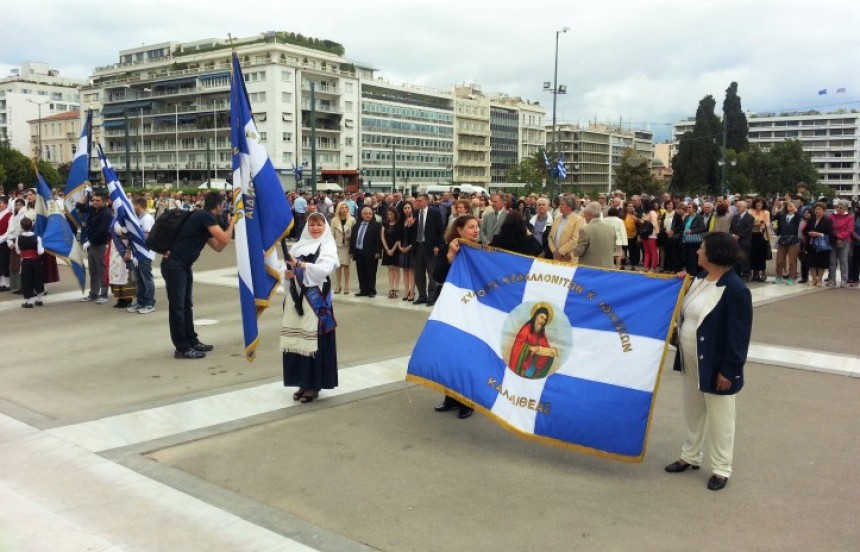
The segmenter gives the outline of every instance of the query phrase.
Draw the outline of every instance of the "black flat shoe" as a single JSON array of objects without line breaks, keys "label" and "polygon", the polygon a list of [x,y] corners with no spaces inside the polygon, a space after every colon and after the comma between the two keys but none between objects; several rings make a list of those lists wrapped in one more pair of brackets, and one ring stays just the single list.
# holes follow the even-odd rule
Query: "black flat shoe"
[{"label": "black flat shoe", "polygon": [[473,412],[473,410],[474,409],[462,406],[459,408],[458,417],[460,419],[465,419],[471,416]]},{"label": "black flat shoe", "polygon": [[447,402],[443,402],[443,403],[433,408],[437,412],[447,412],[452,410],[457,407],[454,405],[448,404]]},{"label": "black flat shoe", "polygon": [[678,473],[683,472],[690,468],[693,470],[699,470],[701,467],[683,462],[679,460],[674,462],[670,464],[665,467],[665,471],[671,473]]},{"label": "black flat shoe", "polygon": [[712,475],[708,482],[707,487],[709,490],[716,491],[723,489],[727,484],[728,478],[716,475]]},{"label": "black flat shoe", "polygon": [[199,342],[193,345],[192,344],[192,349],[199,352],[208,352],[213,350],[215,346],[206,344]]}]

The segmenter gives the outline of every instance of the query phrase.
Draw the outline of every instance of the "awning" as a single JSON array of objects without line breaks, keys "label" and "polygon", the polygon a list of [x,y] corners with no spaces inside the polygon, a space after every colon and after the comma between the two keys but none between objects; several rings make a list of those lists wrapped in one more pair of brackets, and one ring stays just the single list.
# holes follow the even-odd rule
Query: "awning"
[{"label": "awning", "polygon": [[188,83],[193,83],[197,81],[197,75],[192,77],[180,77],[172,79],[162,79],[152,83],[152,87],[159,86],[171,86],[179,84]]},{"label": "awning", "polygon": [[134,101],[136,102],[122,103],[113,103],[105,106],[102,110],[103,115],[111,115],[122,114],[126,109],[130,112],[135,112],[142,108],[151,109],[152,101]]},{"label": "awning", "polygon": [[323,169],[321,172],[322,175],[333,175],[352,176],[356,176],[359,174],[358,170],[344,170],[328,169],[330,170]]},{"label": "awning", "polygon": [[204,75],[197,77],[201,80],[214,80],[224,78],[228,78],[231,74],[228,72],[219,72],[219,73]]},{"label": "awning", "polygon": [[125,124],[124,120],[113,120],[111,121],[105,121],[102,123],[102,127],[106,128],[119,127],[123,127]]}]

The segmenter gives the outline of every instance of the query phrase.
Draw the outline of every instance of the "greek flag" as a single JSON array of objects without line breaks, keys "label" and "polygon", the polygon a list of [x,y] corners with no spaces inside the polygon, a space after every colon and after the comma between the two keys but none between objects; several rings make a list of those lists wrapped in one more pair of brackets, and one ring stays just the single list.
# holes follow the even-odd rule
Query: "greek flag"
[{"label": "greek flag", "polygon": [[64,202],[67,215],[78,229],[81,225],[81,218],[76,209],[76,204],[82,200],[89,183],[89,136],[92,123],[92,111],[88,111],[71,165],[64,192]]},{"label": "greek flag", "polygon": [[53,198],[51,190],[36,168],[37,190],[35,231],[42,239],[43,246],[46,252],[66,262],[71,268],[83,291],[85,284],[85,273],[83,261],[83,251],[80,243],[76,238],[72,227],[57,203]]},{"label": "greek flag", "polygon": [[239,278],[240,298],[245,344],[245,356],[248,361],[253,361],[259,340],[257,319],[268,304],[280,281],[276,248],[292,227],[292,212],[272,163],[264,147],[260,142],[258,130],[252,117],[247,93],[237,54],[233,52],[231,87],[231,135],[233,154],[234,211],[236,215],[235,238]]},{"label": "greek flag", "polygon": [[107,182],[108,190],[114,213],[113,225],[119,223],[126,231],[132,246],[133,260],[136,267],[138,261],[148,259],[147,254],[149,250],[145,244],[146,239],[130,201],[126,195],[118,178],[112,166],[106,156],[101,145],[98,144],[98,153],[105,181]]},{"label": "greek flag", "polygon": [[543,154],[545,162],[545,166],[548,173],[551,172],[551,164],[548,158],[545,149],[543,153]]},{"label": "greek flag", "polygon": [[669,332],[679,305],[683,281],[676,278],[599,269],[546,261],[500,251],[463,246],[457,256],[434,309],[412,353],[406,379],[438,389],[478,409],[505,428],[527,438],[617,460],[640,462],[645,454],[647,431]]},{"label": "greek flag", "polygon": [[564,180],[567,176],[567,173],[562,154],[559,154],[559,158],[557,164],[557,171],[558,179]]}]

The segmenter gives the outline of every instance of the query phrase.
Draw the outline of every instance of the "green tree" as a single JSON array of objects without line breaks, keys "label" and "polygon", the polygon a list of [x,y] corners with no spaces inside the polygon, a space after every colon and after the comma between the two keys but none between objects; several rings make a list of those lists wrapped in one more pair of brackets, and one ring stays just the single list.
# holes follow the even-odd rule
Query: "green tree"
[{"label": "green tree", "polygon": [[[5,144],[0,144],[0,167],[2,171],[0,175],[0,185],[7,190],[16,189],[18,183],[22,183],[28,188],[35,187],[36,180],[33,161],[25,155]],[[61,186],[62,181],[59,174],[55,168],[46,162],[39,161],[39,170],[48,185],[53,188]]]},{"label": "green tree", "polygon": [[71,167],[71,162],[63,163],[57,166],[57,171],[62,185],[64,186],[68,179]]},{"label": "green tree", "polygon": [[718,161],[721,157],[721,149],[717,142],[721,139],[721,123],[714,111],[716,103],[713,96],[708,95],[699,102],[693,131],[685,133],[681,138],[678,151],[672,162],[673,171],[672,186],[673,191],[687,194],[706,190],[714,194],[719,193],[720,183],[720,175]]},{"label": "green tree", "polygon": [[746,116],[743,111],[741,105],[741,100],[737,93],[738,87],[737,82],[732,82],[726,90],[726,95],[723,104],[723,116],[725,120],[726,130],[726,148],[734,150],[736,152],[743,152],[748,151],[749,147],[748,136],[748,125]]},{"label": "green tree", "polygon": [[801,144],[798,140],[789,139],[775,145],[768,150],[763,150],[755,145],[751,148],[749,154],[749,176],[751,180],[753,191],[760,195],[767,196],[793,192],[798,182],[806,182],[811,190],[816,190],[819,176],[817,171],[812,163],[810,154],[804,151]]},{"label": "green tree", "polygon": [[535,161],[531,156],[523,159],[520,163],[510,168],[506,175],[507,182],[520,182],[528,185],[532,187],[539,187],[543,178],[542,174],[535,165]]},{"label": "green tree", "polygon": [[646,194],[653,195],[661,191],[660,183],[653,177],[649,160],[632,149],[628,149],[623,152],[620,163],[613,167],[615,184],[626,196]]}]

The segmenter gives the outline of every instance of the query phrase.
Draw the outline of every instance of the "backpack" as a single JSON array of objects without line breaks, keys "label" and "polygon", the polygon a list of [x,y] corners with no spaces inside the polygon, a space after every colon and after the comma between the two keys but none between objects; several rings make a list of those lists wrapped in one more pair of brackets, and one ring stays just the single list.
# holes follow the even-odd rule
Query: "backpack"
[{"label": "backpack", "polygon": [[155,252],[163,255],[169,251],[181,228],[191,215],[191,211],[187,211],[180,208],[175,208],[166,211],[159,216],[155,222],[146,240],[146,247]]}]

